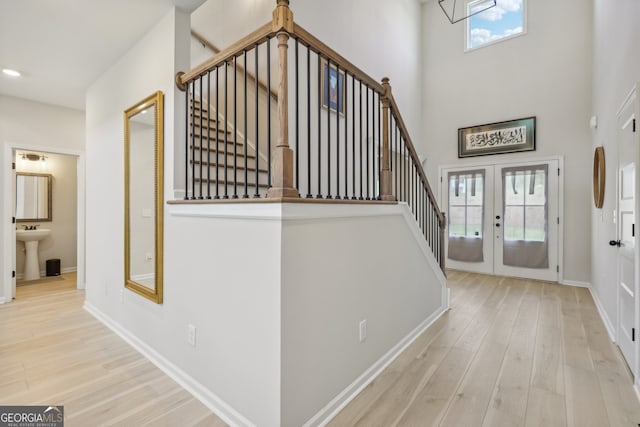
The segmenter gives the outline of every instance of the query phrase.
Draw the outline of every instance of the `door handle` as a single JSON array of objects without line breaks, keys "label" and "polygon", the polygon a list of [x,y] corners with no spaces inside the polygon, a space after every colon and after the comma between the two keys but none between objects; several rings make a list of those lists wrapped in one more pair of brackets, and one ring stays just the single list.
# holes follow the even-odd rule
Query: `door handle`
[{"label": "door handle", "polygon": [[616,246],[620,247],[621,245],[621,240],[610,240],[609,243],[610,246]]}]

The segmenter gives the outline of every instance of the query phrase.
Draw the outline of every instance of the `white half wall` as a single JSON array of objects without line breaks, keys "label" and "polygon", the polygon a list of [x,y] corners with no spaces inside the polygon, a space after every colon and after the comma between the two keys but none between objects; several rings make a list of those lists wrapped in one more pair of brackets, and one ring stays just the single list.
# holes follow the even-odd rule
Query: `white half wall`
[{"label": "white half wall", "polygon": [[597,209],[590,202],[592,243],[591,260],[592,281],[594,298],[599,300],[599,309],[604,310],[609,325],[616,326],[617,312],[616,290],[617,270],[617,250],[608,245],[609,240],[616,239],[616,225],[614,221],[614,212],[616,208],[616,191],[618,154],[617,143],[617,113],[635,83],[640,82],[640,26],[637,21],[640,16],[640,3],[632,0],[624,0],[613,2],[605,0],[593,0],[594,16],[593,59],[593,93],[592,114],[598,117],[598,128],[592,132],[590,154],[596,146],[604,146],[607,173],[604,205],[602,209]]},{"label": "white half wall", "polygon": [[[406,204],[375,206],[284,204],[283,208],[282,255],[282,426],[320,425],[359,391],[415,337],[446,309],[446,282]],[[366,340],[359,342],[359,323],[366,319]]]},{"label": "white half wall", "polygon": [[465,22],[450,25],[436,1],[425,2],[422,7],[423,97],[422,123],[425,142],[417,147],[418,153],[426,159],[426,169],[430,182],[436,183],[439,165],[467,165],[479,162],[479,158],[457,159],[457,132],[459,128],[533,116],[537,116],[536,151],[492,156],[497,161],[525,161],[533,157],[563,156],[565,160],[564,180],[564,247],[562,271],[564,281],[589,283],[591,279],[590,265],[591,253],[590,224],[592,151],[589,124],[591,113],[591,74],[592,60],[591,47],[593,14],[591,2],[580,0],[527,0],[527,34],[464,53]]}]

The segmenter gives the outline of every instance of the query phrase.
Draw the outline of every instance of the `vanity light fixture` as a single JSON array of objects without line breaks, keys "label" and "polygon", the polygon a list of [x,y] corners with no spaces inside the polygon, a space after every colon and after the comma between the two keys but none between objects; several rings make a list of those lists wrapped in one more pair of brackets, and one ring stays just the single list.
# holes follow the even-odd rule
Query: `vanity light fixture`
[{"label": "vanity light fixture", "polygon": [[19,77],[22,75],[19,71],[11,69],[5,68],[2,69],[3,74],[4,74],[11,77]]},{"label": "vanity light fixture", "polygon": [[23,160],[38,161],[46,162],[46,157],[43,153],[42,155],[34,153],[24,153],[23,152],[22,157]]},{"label": "vanity light fixture", "polygon": [[496,0],[438,0],[438,3],[445,14],[449,21],[453,24],[485,11],[496,6]]}]

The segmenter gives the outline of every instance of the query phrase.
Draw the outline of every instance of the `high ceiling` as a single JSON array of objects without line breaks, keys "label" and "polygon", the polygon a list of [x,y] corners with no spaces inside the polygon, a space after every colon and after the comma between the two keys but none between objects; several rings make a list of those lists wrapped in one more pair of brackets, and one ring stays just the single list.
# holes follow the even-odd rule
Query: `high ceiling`
[{"label": "high ceiling", "polygon": [[0,67],[18,70],[24,75],[19,78],[13,78],[0,73],[0,94],[8,95],[81,110],[85,109],[85,92],[90,85],[174,6],[190,12],[202,4],[205,0],[0,0]]}]

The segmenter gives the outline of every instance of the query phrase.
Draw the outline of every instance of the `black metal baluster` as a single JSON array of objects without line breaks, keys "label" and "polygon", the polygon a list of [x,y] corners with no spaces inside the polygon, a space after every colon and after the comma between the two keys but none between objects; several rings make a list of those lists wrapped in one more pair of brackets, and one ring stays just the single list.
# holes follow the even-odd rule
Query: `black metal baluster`
[{"label": "black metal baluster", "polygon": [[223,170],[224,178],[224,194],[223,199],[229,199],[228,192],[228,141],[228,87],[228,64],[225,60],[224,65],[225,82],[224,101],[224,148],[225,152],[224,171]]},{"label": "black metal baluster", "polygon": [[237,189],[237,153],[238,139],[237,116],[237,65],[238,57],[234,56],[233,60],[234,68],[234,77],[233,81],[234,87],[234,97],[233,101],[234,105],[234,128],[233,141],[232,141],[234,148],[233,177],[234,181],[233,186],[233,194],[232,198],[236,199],[238,198]]},{"label": "black metal baluster", "polygon": [[[216,188],[215,195],[214,199],[220,199],[219,190],[219,171],[220,163],[219,158],[220,148],[220,144],[219,119],[218,121],[219,113],[219,71],[220,67],[219,66],[215,68],[216,74],[216,100],[215,125],[215,139],[216,155],[215,178],[215,184]],[[223,152],[226,157],[226,147]]]},{"label": "black metal baluster", "polygon": [[195,156],[195,81],[192,81],[191,84],[192,97],[191,108],[191,143],[191,174],[192,178],[191,187],[192,185],[191,198],[192,200],[196,199],[195,194],[195,162],[194,164]]},{"label": "black metal baluster", "polygon": [[311,189],[311,152],[312,148],[311,143],[311,77],[310,73],[311,61],[310,59],[311,55],[311,49],[307,46],[307,113],[307,187],[307,191],[306,198],[312,198]]},{"label": "black metal baluster", "polygon": [[406,147],[404,144],[404,140],[401,134],[400,144],[401,150],[401,201],[406,202],[406,164],[405,156],[406,152]]},{"label": "black metal baluster", "polygon": [[394,172],[395,180],[395,194],[396,200],[399,200],[399,167],[398,169],[399,163],[399,158],[398,151],[399,153],[398,138],[398,129],[394,119],[394,130],[395,128],[394,136],[395,140],[394,143],[395,147],[394,162],[395,168]]},{"label": "black metal baluster", "polygon": [[271,71],[270,67],[271,59],[271,54],[270,50],[271,38],[267,38],[267,92],[266,96],[267,104],[267,158],[267,180],[268,188],[272,187],[271,186],[271,126],[271,100],[270,96],[271,92]]},{"label": "black metal baluster", "polygon": [[204,108],[203,89],[203,81],[202,76],[199,76],[198,80],[200,92],[199,125],[200,123],[199,142],[199,175],[200,179],[199,184],[199,194],[198,199],[203,199],[203,179],[204,181],[203,172],[203,140],[204,136],[203,125]]},{"label": "black metal baluster", "polygon": [[344,114],[344,173],[345,171],[344,180],[344,200],[348,199],[348,115],[347,106],[348,102],[347,95],[347,81],[348,75],[345,69],[343,85],[344,87],[344,104],[343,108]]},{"label": "black metal baluster", "polygon": [[377,97],[377,105],[376,109],[377,115],[377,121],[378,139],[377,137],[378,144],[377,157],[378,155],[377,162],[377,180],[378,184],[377,187],[378,191],[377,200],[381,200],[381,154],[382,150],[381,131],[381,121],[382,123],[381,114],[381,108],[380,95],[378,92]]},{"label": "black metal baluster", "polygon": [[207,199],[211,200],[211,134],[211,121],[210,117],[211,113],[211,105],[210,101],[211,89],[211,81],[210,77],[211,71],[210,69],[207,73],[207,125]]},{"label": "black metal baluster", "polygon": [[[344,101],[342,97],[344,88],[340,86],[340,69],[338,64],[336,64],[337,85],[338,95],[336,117],[336,194],[335,199],[341,199],[340,194],[340,151],[339,147],[340,141],[340,115],[344,106]],[[343,85],[344,87],[344,80]]]},{"label": "black metal baluster", "polygon": [[362,129],[363,122],[362,117],[362,106],[363,102],[362,89],[362,82],[363,81],[359,80],[360,86],[359,92],[360,98],[359,110],[360,109],[359,113],[360,129],[359,135],[360,143],[359,157],[360,169],[360,195],[359,200],[364,200],[363,193],[363,161],[362,138],[363,134]]},{"label": "black metal baluster", "polygon": [[351,102],[352,112],[352,195],[351,199],[354,200],[356,199],[356,175],[355,171],[356,167],[355,157],[356,159],[355,150],[355,130],[356,126],[355,111],[355,74],[352,77],[352,104]]},{"label": "black metal baluster", "polygon": [[317,87],[318,99],[318,123],[317,127],[318,131],[318,138],[317,142],[318,146],[318,190],[316,198],[322,199],[321,186],[321,171],[322,167],[321,162],[321,105],[323,102],[323,94],[321,93],[322,75],[322,67],[320,54],[318,52],[317,57],[317,61],[318,83]]},{"label": "black metal baluster", "polygon": [[244,93],[243,97],[244,105],[243,113],[244,133],[244,143],[243,147],[244,159],[244,187],[243,198],[248,198],[248,172],[249,168],[248,147],[247,139],[248,135],[247,114],[248,105],[247,102],[247,71],[248,67],[247,58],[247,50],[245,49],[243,53],[243,57],[244,73],[243,77],[244,81]]},{"label": "black metal baluster", "polygon": [[[331,190],[331,104],[330,99],[327,99],[327,176],[328,186],[327,188],[328,192],[326,198],[328,199],[332,199]],[[330,83],[331,65],[330,59],[327,59],[326,66],[326,71],[324,79],[325,83],[325,90],[328,91]],[[337,107],[336,109],[336,115],[337,113]]]},{"label": "black metal baluster", "polygon": [[187,88],[185,92],[185,147],[185,181],[184,185],[185,187],[185,191],[184,200],[188,200],[188,172],[189,166],[188,162],[189,156],[189,140],[190,142],[189,133],[189,122],[190,112],[189,108],[190,98],[189,84],[187,84]]},{"label": "black metal baluster", "polygon": [[366,200],[370,200],[370,143],[369,145],[370,137],[370,133],[369,135],[370,127],[369,117],[370,115],[370,105],[369,98],[370,88],[367,86],[365,86],[366,90],[366,140],[365,138],[366,149]]},{"label": "black metal baluster", "polygon": [[[255,49],[255,88],[255,160],[256,164],[255,173],[255,192],[253,196],[255,198],[260,198],[259,188],[259,167],[260,163],[259,140],[259,62],[259,45],[256,44]],[[267,93],[267,104],[269,101],[270,93]]]}]

